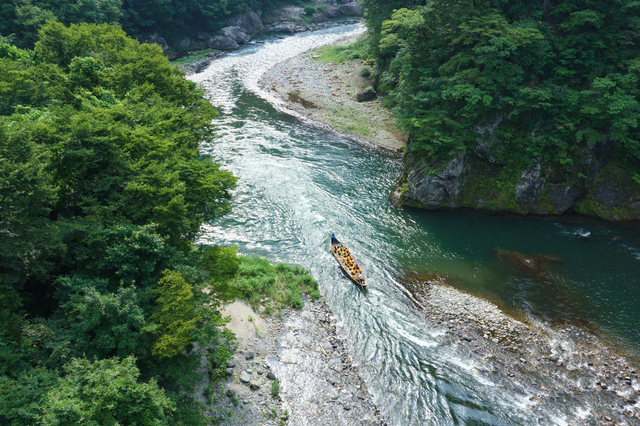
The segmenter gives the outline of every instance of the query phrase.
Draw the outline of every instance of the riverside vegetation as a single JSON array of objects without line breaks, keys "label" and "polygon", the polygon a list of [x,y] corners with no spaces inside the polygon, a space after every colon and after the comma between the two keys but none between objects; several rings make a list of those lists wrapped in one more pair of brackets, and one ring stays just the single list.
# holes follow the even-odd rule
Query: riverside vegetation
[{"label": "riverside vegetation", "polygon": [[225,361],[234,353],[234,337],[224,326],[219,299],[238,292],[252,300],[261,292],[277,301],[273,309],[300,304],[300,291],[318,298],[317,282],[301,267],[270,264],[262,259],[237,257],[236,247],[193,246],[203,224],[229,212],[230,192],[237,178],[199,153],[199,141],[213,137],[213,120],[218,114],[199,89],[166,59],[158,45],[137,43],[114,25],[80,24],[67,26],[51,21],[42,26],[33,50],[23,50],[2,40],[0,49],[0,425],[117,424],[162,425],[179,424],[205,425],[209,422],[192,394],[201,377],[197,371],[206,355],[206,373],[214,380],[225,375]]},{"label": "riverside vegetation", "polygon": [[48,20],[55,20],[65,24],[90,23],[104,23],[119,24],[130,36],[138,36],[155,32],[161,33],[171,41],[195,31],[215,31],[225,26],[225,20],[231,16],[240,14],[250,9],[269,11],[285,4],[305,4],[299,0],[244,0],[240,1],[212,0],[92,0],[87,1],[71,0],[11,0],[3,3],[0,7],[0,35],[6,36],[13,34],[19,47],[32,47],[38,39],[38,29]]},{"label": "riverside vegetation", "polygon": [[388,106],[394,110],[410,138],[405,159],[406,165],[397,195],[401,204],[425,208],[468,207],[541,214],[557,214],[569,211],[615,220],[640,218],[640,106],[639,99],[640,58],[639,29],[640,5],[632,1],[602,2],[596,0],[531,2],[516,0],[507,1],[407,0],[363,0],[371,55],[378,65],[374,79]]}]

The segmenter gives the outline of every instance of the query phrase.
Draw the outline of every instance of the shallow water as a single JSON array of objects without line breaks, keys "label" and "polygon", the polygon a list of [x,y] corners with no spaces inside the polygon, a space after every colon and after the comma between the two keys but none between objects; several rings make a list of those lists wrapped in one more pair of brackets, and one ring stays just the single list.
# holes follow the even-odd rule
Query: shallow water
[{"label": "shallow water", "polygon": [[[217,139],[203,144],[202,150],[240,178],[233,199],[233,212],[205,228],[202,243],[239,246],[242,254],[259,254],[277,261],[302,264],[310,269],[353,344],[365,378],[382,411],[397,425],[557,424],[558,413],[547,413],[540,419],[527,410],[523,395],[510,394],[473,369],[473,361],[456,356],[454,349],[438,343],[434,331],[425,327],[411,295],[417,283],[408,284],[408,277],[432,274],[446,276],[453,285],[491,299],[505,308],[555,322],[571,321],[601,329],[614,344],[640,354],[640,233],[635,225],[615,224],[575,217],[556,219],[484,214],[473,212],[432,212],[397,209],[387,199],[402,168],[397,155],[359,145],[314,128],[272,107],[257,85],[260,76],[274,64],[316,46],[362,31],[361,27],[350,25],[281,39],[265,37],[265,44],[248,45],[214,62],[205,72],[191,77],[205,89],[219,112]],[[328,248],[331,230],[351,249],[368,276],[369,299],[342,275]],[[562,256],[566,263],[544,261],[529,269],[516,259],[498,255],[492,248]],[[577,237],[591,231],[591,240]]]}]

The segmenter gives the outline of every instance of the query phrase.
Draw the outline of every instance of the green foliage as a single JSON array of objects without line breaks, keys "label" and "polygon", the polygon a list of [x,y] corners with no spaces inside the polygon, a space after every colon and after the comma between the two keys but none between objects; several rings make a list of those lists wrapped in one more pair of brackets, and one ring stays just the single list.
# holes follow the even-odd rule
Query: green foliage
[{"label": "green foliage", "polygon": [[[200,358],[192,343],[217,346],[212,356],[222,365],[235,348],[233,336],[225,327],[216,299],[202,291],[210,278],[229,282],[239,266],[235,249],[194,250],[192,244],[203,224],[227,212],[235,178],[199,153],[199,141],[213,136],[212,122],[217,113],[199,90],[168,62],[157,46],[138,43],[113,25],[45,23],[33,52],[21,50],[0,38],[0,270],[0,424],[207,424],[198,404],[192,399]],[[172,393],[166,397],[153,380]],[[56,371],[66,371],[59,385]]]},{"label": "green foliage", "polygon": [[20,314],[20,309],[23,305],[18,292],[13,290],[8,290],[0,286],[0,335],[3,335],[12,340],[18,340],[23,323],[23,318]]},{"label": "green foliage", "polygon": [[268,11],[284,4],[290,4],[291,0],[245,0],[239,1],[217,0],[13,0],[0,3],[0,36],[16,35],[17,44],[21,47],[32,47],[38,38],[38,30],[48,21],[57,21],[66,25],[71,24],[86,23],[101,24],[105,23],[118,24],[132,36],[159,32],[165,34],[177,33],[180,35],[189,34],[195,31],[214,31],[224,26],[226,19],[230,16],[244,12],[248,9]]},{"label": "green foliage", "polygon": [[311,15],[315,14],[317,10],[314,7],[310,6],[306,6],[305,5],[304,10],[305,15]]},{"label": "green foliage", "polygon": [[45,397],[49,391],[57,387],[59,378],[57,372],[41,368],[34,368],[20,374],[14,378],[7,376],[0,376],[0,410],[0,424],[4,425],[19,426],[31,426],[38,424],[43,414],[42,410]]},{"label": "green foliage", "polygon": [[237,255],[237,246],[226,247],[214,246],[201,246],[198,251],[198,263],[201,268],[209,273],[210,278],[215,282],[219,284],[225,285],[236,276],[241,263],[240,259]]},{"label": "green foliage", "polygon": [[304,305],[300,293],[306,293],[313,299],[318,299],[320,295],[317,282],[304,267],[297,265],[290,265],[281,263],[274,265],[266,259],[256,256],[240,257],[241,261],[237,275],[228,285],[229,289],[237,291],[243,297],[257,310],[261,298],[268,297],[273,301],[275,310],[287,306],[299,309]]},{"label": "green foliage", "polygon": [[65,367],[65,377],[61,379],[58,386],[54,388],[47,394],[43,408],[42,424],[46,426],[76,424],[93,425],[97,426],[123,424],[148,425],[169,425],[168,419],[176,407],[152,378],[148,383],[138,383],[139,371],[135,363],[135,358],[130,356],[122,360],[115,358],[91,362],[85,359],[76,359]]},{"label": "green foliage", "polygon": [[486,1],[467,2],[444,0],[382,2],[378,0],[365,0],[367,23],[370,29],[369,42],[380,68],[375,80],[380,90],[388,94],[386,101],[399,115],[401,123],[410,134],[414,155],[442,159],[480,149],[488,156],[498,157],[514,169],[517,162],[534,158],[557,165],[566,172],[572,168],[575,154],[583,147],[613,143],[613,150],[629,158],[629,168],[640,156],[640,115],[638,49],[640,7],[634,2],[605,3],[589,0],[556,2],[547,16],[541,5],[520,1],[498,3]]},{"label": "green foliage", "polygon": [[271,394],[274,399],[275,399],[279,398],[280,390],[280,386],[279,381],[280,380],[276,379],[271,382]]},{"label": "green foliage", "polygon": [[334,63],[342,63],[353,60],[367,59],[369,56],[368,49],[364,38],[360,37],[355,43],[348,45],[332,45],[322,46],[313,50],[312,52],[314,56],[320,56],[317,59],[323,62]]},{"label": "green foliage", "polygon": [[181,353],[187,345],[194,341],[195,324],[200,319],[192,302],[193,296],[192,286],[187,283],[179,272],[165,270],[163,278],[158,282],[159,288],[153,291],[158,295],[157,301],[158,310],[152,314],[150,319],[161,326],[160,334],[151,351],[154,355],[160,357],[172,357]]},{"label": "green foliage", "polygon": [[107,283],[78,279],[63,279],[59,281],[61,287],[68,287],[71,294],[69,301],[60,305],[64,314],[65,327],[69,333],[76,353],[85,355],[90,359],[96,358],[100,359],[114,356],[125,357],[132,353],[137,353],[141,333],[150,332],[145,329],[147,322],[143,311],[140,307],[135,287],[119,288],[114,294],[104,291]]}]

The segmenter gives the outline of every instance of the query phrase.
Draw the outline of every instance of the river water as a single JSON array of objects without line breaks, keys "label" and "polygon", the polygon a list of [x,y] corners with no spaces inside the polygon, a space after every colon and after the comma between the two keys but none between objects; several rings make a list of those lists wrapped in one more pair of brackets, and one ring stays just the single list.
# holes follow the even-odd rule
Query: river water
[{"label": "river water", "polygon": [[[521,395],[510,394],[473,369],[473,360],[458,356],[455,349],[438,343],[437,332],[426,327],[411,293],[419,283],[407,281],[418,274],[446,276],[450,284],[489,299],[511,312],[557,323],[572,322],[592,327],[614,344],[637,355],[640,351],[640,233],[636,225],[607,223],[578,217],[539,218],[464,212],[432,212],[398,209],[387,200],[402,169],[399,155],[359,145],[313,127],[271,106],[276,101],[258,89],[258,80],[271,66],[316,46],[362,32],[361,26],[350,25],[283,38],[264,36],[264,44],[248,45],[214,62],[205,72],[189,77],[205,89],[212,103],[220,110],[215,140],[204,143],[201,150],[240,178],[233,194],[233,212],[205,228],[202,243],[238,246],[241,254],[258,254],[276,261],[301,264],[310,269],[355,349],[355,358],[370,389],[382,411],[397,425],[502,424],[554,424],[557,413],[549,413],[547,418],[533,420]],[[368,276],[369,299],[343,276],[327,247],[331,230],[350,247]],[[561,256],[567,262],[547,264],[542,272],[523,269],[504,256],[497,256],[493,248]],[[579,238],[589,231],[592,238]]]}]

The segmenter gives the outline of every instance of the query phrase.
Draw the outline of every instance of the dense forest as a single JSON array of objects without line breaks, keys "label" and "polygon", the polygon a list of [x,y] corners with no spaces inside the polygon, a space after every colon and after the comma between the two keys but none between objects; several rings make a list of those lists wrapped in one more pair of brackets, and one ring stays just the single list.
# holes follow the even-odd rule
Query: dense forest
[{"label": "dense forest", "polygon": [[303,268],[238,256],[235,247],[194,246],[201,227],[230,210],[230,192],[237,179],[199,152],[199,141],[213,138],[213,121],[217,113],[198,88],[167,60],[158,44],[141,44],[110,24],[63,24],[51,20],[42,26],[33,50],[24,50],[0,40],[0,425],[209,424],[200,404],[190,396],[202,376],[196,372],[205,359],[209,383],[208,396],[215,392],[215,381],[225,374],[224,361],[235,351],[234,337],[225,327],[219,308],[221,298],[241,296],[254,301],[269,295],[276,309],[283,305],[301,306],[300,290],[318,298],[317,283]]},{"label": "dense forest", "polygon": [[398,0],[392,1],[364,0],[371,53],[379,66],[375,81],[389,106],[394,109],[410,137],[401,199],[408,205],[431,208],[464,206],[529,213],[560,213],[571,210],[611,219],[640,218],[640,102],[640,3],[632,1],[564,0],[525,1],[515,0]]},{"label": "dense forest", "polygon": [[296,0],[242,0],[238,1],[218,0],[35,0],[7,0],[0,3],[0,36],[8,37],[13,35],[13,42],[20,47],[32,47],[37,40],[39,27],[48,20],[55,20],[64,24],[77,23],[106,23],[119,24],[130,36],[138,36],[156,32],[162,33],[165,38],[176,37],[198,31],[214,31],[225,26],[225,20],[232,16],[250,10],[270,11],[282,5],[296,3]]}]

